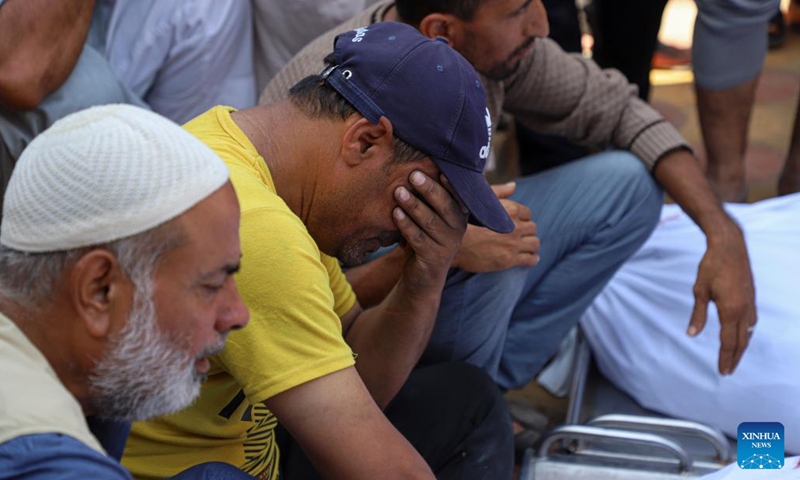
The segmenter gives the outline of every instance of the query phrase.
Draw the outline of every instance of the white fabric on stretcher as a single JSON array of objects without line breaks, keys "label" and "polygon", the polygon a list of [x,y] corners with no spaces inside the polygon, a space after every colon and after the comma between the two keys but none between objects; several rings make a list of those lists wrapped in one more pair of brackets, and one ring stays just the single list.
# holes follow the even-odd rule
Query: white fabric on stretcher
[{"label": "white fabric on stretcher", "polygon": [[613,383],[647,408],[674,417],[693,420],[717,427],[735,438],[740,422],[781,422],[785,428],[785,449],[800,454],[800,193],[747,205],[727,205],[727,209],[745,231],[756,287],[758,322],[749,346],[733,375],[722,377],[717,370],[720,328],[716,309],[710,304],[705,330],[695,339],[685,334],[693,307],[693,286],[698,266],[706,246],[705,238],[692,220],[676,206],[664,206],[659,225],[651,238],[619,271],[582,318],[582,326],[600,371]]},{"label": "white fabric on stretcher", "polygon": [[715,473],[702,477],[702,480],[751,480],[755,479],[760,480],[800,480],[800,457],[791,457],[785,459],[784,467],[780,469],[768,470],[759,470],[757,473],[752,470],[740,468],[737,464],[732,464],[725,468]]}]

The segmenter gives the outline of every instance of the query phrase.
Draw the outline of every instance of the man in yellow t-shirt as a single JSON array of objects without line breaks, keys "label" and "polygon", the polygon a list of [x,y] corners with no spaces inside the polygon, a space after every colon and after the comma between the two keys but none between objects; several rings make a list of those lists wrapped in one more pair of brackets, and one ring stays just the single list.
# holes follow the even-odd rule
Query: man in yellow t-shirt
[{"label": "man in yellow t-shirt", "polygon": [[[181,413],[134,425],[122,462],[139,478],[164,478],[196,463],[215,460],[233,464],[260,478],[313,478],[318,473],[327,478],[370,479],[419,478],[510,478],[512,459],[510,422],[499,392],[487,375],[474,367],[452,364],[413,370],[430,336],[448,269],[469,221],[504,233],[513,229],[513,223],[481,174],[490,140],[485,94],[472,67],[444,42],[427,39],[407,25],[386,23],[347,32],[337,38],[330,66],[320,75],[309,77],[295,86],[286,102],[239,111],[218,106],[185,126],[227,162],[241,207],[242,268],[236,280],[252,315],[249,329],[231,335],[225,351],[215,358],[198,402]],[[402,241],[404,276],[383,304],[363,311],[338,264],[356,265],[377,249]],[[314,467],[299,453],[298,444]]]}]

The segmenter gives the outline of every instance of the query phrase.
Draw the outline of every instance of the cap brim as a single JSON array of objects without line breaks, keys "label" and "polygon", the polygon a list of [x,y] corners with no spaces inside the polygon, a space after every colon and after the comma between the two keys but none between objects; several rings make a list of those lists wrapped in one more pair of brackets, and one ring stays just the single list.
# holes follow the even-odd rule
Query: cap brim
[{"label": "cap brim", "polygon": [[514,223],[484,177],[481,173],[462,168],[446,161],[434,161],[451,184],[460,198],[470,211],[469,223],[484,227],[499,233],[508,233],[513,231],[515,227]]}]

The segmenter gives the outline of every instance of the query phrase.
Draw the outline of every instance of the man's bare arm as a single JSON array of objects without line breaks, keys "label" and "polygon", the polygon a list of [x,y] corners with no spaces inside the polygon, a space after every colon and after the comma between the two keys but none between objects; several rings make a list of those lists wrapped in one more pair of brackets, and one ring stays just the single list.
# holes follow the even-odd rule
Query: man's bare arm
[{"label": "man's bare arm", "polygon": [[370,308],[382,303],[400,279],[405,261],[405,255],[402,248],[397,248],[383,256],[359,266],[347,269],[345,274],[355,293],[359,303],[364,308]]},{"label": "man's bare arm", "polygon": [[410,181],[419,198],[404,187],[397,188],[395,196],[398,205],[393,212],[394,220],[405,240],[403,248],[404,261],[400,278],[385,300],[380,305],[362,312],[355,309],[341,319],[346,341],[358,355],[356,366],[365,384],[380,407],[384,408],[396,394],[416,364],[427,344],[435,322],[447,273],[466,229],[467,211],[445,186],[418,171],[411,174]]},{"label": "man's bare arm", "polygon": [[391,424],[376,405],[353,366],[298,386],[269,399],[265,404],[298,442],[323,478],[330,480],[337,479],[367,480],[382,479],[422,479],[433,480],[434,476],[423,459],[409,443]]},{"label": "man's bare arm", "polygon": [[690,321],[688,332],[692,336],[700,333],[705,326],[709,301],[715,301],[721,326],[720,338],[721,342],[718,365],[719,373],[731,374],[739,362],[748,344],[751,330],[756,322],[756,315],[754,283],[744,237],[738,225],[728,216],[699,167],[696,160],[688,150],[680,149],[667,154],[656,164],[654,175],[657,180],[671,196],[705,233],[707,240],[707,250],[699,265],[697,279],[694,287],[695,305]]},{"label": "man's bare arm", "polygon": [[76,64],[89,30],[95,1],[91,0],[7,0],[0,9],[0,106],[11,109],[25,110],[36,107],[42,99],[62,85]]}]

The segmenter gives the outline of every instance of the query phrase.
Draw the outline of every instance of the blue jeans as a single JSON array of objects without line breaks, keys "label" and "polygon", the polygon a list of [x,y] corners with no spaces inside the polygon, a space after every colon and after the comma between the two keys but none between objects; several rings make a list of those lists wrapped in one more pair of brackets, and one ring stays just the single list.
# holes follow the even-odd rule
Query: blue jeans
[{"label": "blue jeans", "polygon": [[541,242],[540,263],[532,268],[519,267],[499,272],[475,274],[456,269],[451,271],[445,287],[437,320],[429,345],[421,360],[422,365],[457,360],[483,367],[502,389],[520,388],[528,383],[557,351],[562,340],[615,272],[648,238],[656,225],[663,200],[663,193],[640,161],[628,152],[611,151],[592,156],[517,181],[517,187],[512,199],[531,208]]}]

